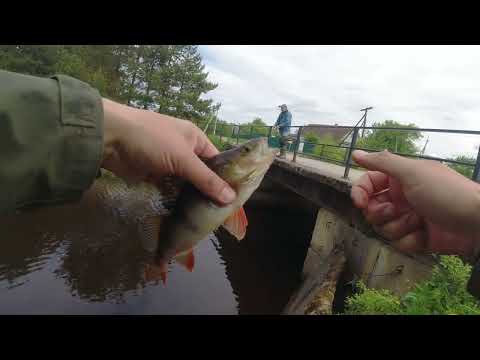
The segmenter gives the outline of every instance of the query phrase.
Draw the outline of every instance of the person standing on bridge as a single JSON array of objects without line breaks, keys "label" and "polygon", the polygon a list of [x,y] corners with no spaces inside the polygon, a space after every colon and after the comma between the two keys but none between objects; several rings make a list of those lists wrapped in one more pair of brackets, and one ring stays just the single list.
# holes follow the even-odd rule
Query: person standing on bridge
[{"label": "person standing on bridge", "polygon": [[286,159],[287,140],[287,136],[289,133],[290,128],[292,119],[292,114],[287,110],[287,105],[283,104],[279,106],[281,111],[274,125],[275,128],[278,128],[280,135],[280,158]]}]

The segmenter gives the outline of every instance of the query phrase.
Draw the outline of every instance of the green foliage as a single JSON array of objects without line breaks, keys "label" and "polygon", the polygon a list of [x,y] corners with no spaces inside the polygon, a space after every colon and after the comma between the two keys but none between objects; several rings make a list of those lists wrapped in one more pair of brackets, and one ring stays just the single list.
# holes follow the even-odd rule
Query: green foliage
[{"label": "green foliage", "polygon": [[[316,143],[324,145],[316,145],[313,150],[314,154],[320,157],[341,162],[344,162],[346,149],[337,147],[338,143],[329,133],[317,139],[319,140]],[[336,145],[334,146],[325,146],[327,145]]]},{"label": "green foliage", "polygon": [[359,284],[359,292],[346,300],[346,314],[370,314],[433,315],[450,315],[454,314],[473,315],[480,315],[480,302],[467,292],[466,288],[471,272],[471,266],[464,264],[462,260],[455,256],[441,256],[439,265],[435,266],[430,279],[416,285],[414,289],[400,298],[385,290],[367,289],[364,284]]},{"label": "green foliage", "polygon": [[252,134],[257,137],[260,136],[264,137],[268,136],[269,128],[268,128],[266,123],[259,117],[257,117],[249,124],[253,126],[253,132]]},{"label": "green foliage", "polygon": [[49,45],[0,45],[0,69],[32,75],[52,75],[54,72],[55,65],[57,58],[58,47]]},{"label": "green foliage", "polygon": [[401,300],[394,296],[387,290],[383,290],[367,289],[365,285],[360,281],[357,285],[360,292],[354,295],[346,300],[347,309],[346,314],[365,315],[392,315],[401,313]]},{"label": "green foliage", "polygon": [[221,142],[220,137],[221,136],[217,135],[209,134],[208,137],[210,140],[215,146],[219,151],[223,151],[228,149],[229,147],[229,143],[227,138],[223,138]]},{"label": "green foliage", "polygon": [[221,120],[220,119],[217,123],[217,125],[216,134],[221,135],[226,138],[231,138],[233,133],[234,125],[225,121]]},{"label": "green foliage", "polygon": [[319,142],[319,136],[312,132],[307,132],[304,134],[303,135],[305,142],[310,143],[314,143],[314,144]]},{"label": "green foliage", "polygon": [[71,76],[88,83],[99,90],[102,96],[135,106],[190,120],[206,119],[218,111],[220,104],[214,104],[212,99],[204,99],[203,95],[216,88],[217,84],[207,81],[208,73],[204,71],[201,57],[196,46],[184,45],[1,45],[0,49],[0,69],[29,74],[45,76],[60,73]]},{"label": "green foliage", "polygon": [[261,118],[257,117],[250,122],[240,124],[239,135],[240,137],[244,137],[245,138],[250,137],[250,135],[253,137],[267,137],[269,132],[269,128],[265,126],[267,126],[267,125]]},{"label": "green foliage", "polygon": [[[358,139],[356,146],[373,150],[384,150],[386,149],[392,152],[396,152],[406,154],[416,154],[419,150],[415,142],[423,137],[419,131],[415,130],[397,131],[399,130],[368,130],[363,138]],[[410,128],[415,129],[418,127],[414,124],[402,124],[391,120],[387,120],[382,123],[374,123],[373,127],[404,128]]]},{"label": "green foliage", "polygon": [[472,166],[457,164],[447,163],[448,166],[459,173],[471,179],[472,175],[473,175],[473,171],[476,160],[475,158],[470,156],[465,155],[461,155],[451,159],[453,160],[470,163],[472,164]]}]

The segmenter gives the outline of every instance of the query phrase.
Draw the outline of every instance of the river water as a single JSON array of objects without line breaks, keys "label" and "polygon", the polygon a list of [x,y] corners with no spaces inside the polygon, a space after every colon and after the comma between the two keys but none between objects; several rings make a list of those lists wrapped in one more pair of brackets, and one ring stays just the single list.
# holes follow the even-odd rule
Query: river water
[{"label": "river water", "polygon": [[195,250],[195,267],[192,273],[175,263],[170,265],[166,286],[158,279],[146,280],[145,267],[151,260],[151,254],[145,251],[141,244],[141,229],[132,209],[152,208],[153,201],[159,216],[165,212],[160,199],[152,199],[151,194],[136,197],[132,202],[132,194],[114,194],[105,190],[110,185],[102,178],[90,189],[79,203],[36,210],[0,217],[0,314],[280,314],[300,280],[302,265],[307,249],[307,241],[315,220],[311,217],[283,210],[275,211],[257,207],[251,201],[245,206],[249,224],[246,238],[239,243],[221,228],[202,242]]}]

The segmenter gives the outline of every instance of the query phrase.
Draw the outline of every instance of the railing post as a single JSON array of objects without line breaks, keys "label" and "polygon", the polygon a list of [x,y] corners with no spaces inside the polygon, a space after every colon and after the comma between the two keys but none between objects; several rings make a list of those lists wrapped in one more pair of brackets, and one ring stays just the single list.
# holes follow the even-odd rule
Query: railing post
[{"label": "railing post", "polygon": [[475,167],[472,176],[472,180],[478,182],[480,182],[479,173],[480,175],[480,145],[479,148],[478,152]]},{"label": "railing post", "polygon": [[291,161],[296,162],[296,159],[299,147],[301,133],[303,129],[303,126],[300,126],[297,133],[296,143],[294,149],[293,160]]},{"label": "railing post", "polygon": [[352,139],[348,152],[347,160],[345,164],[344,178],[348,178],[349,172],[351,165],[351,157],[356,144],[357,139],[358,135],[359,129],[358,127],[355,127],[353,133]]},{"label": "railing post", "polygon": [[272,131],[272,126],[270,126],[269,129],[268,133],[267,144],[270,144],[270,140]]},{"label": "railing post", "polygon": [[325,145],[326,144],[322,144],[322,147],[320,153],[320,158],[324,157],[323,156]]},{"label": "railing post", "polygon": [[237,129],[236,143],[238,146],[239,142],[239,135],[241,130],[240,125],[239,125]]},{"label": "railing post", "polygon": [[219,136],[220,137],[219,141],[220,139],[220,143],[222,143],[222,137],[224,130],[224,124],[222,124],[222,128]]}]

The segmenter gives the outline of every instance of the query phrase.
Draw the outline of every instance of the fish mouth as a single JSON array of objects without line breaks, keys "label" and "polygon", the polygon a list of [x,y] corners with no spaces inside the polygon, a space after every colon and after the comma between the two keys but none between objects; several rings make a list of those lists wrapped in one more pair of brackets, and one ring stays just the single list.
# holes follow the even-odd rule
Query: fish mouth
[{"label": "fish mouth", "polygon": [[268,140],[269,139],[265,137],[262,137],[251,140],[259,149],[259,152],[262,158],[266,157],[265,158],[266,161],[271,160],[273,163],[273,160],[275,156],[275,150],[269,147]]}]

